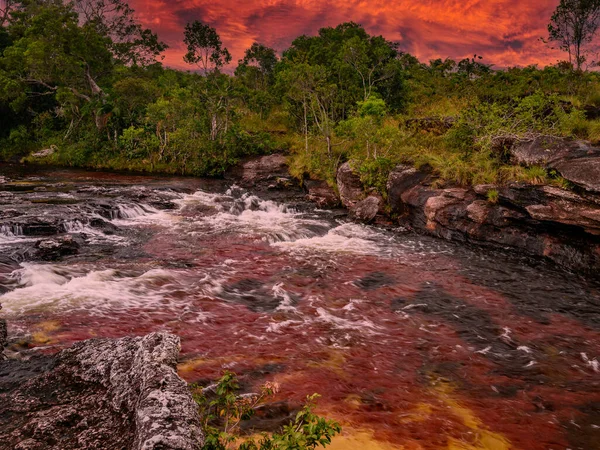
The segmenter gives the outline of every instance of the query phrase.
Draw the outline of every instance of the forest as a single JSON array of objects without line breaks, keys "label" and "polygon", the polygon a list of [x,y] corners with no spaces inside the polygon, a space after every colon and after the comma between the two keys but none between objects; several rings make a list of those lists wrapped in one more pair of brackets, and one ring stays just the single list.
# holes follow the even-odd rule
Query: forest
[{"label": "forest", "polygon": [[576,52],[570,59],[542,68],[534,66],[496,69],[477,55],[458,61],[441,58],[424,63],[384,37],[369,35],[361,25],[351,22],[320,29],[316,36],[298,36],[283,53],[255,42],[235,64],[215,29],[199,20],[188,24],[184,31],[188,71],[173,70],[160,64],[160,55],[168,46],[136,20],[135,12],[123,0],[76,0],[68,3],[58,0],[4,1],[0,13],[0,159],[91,168],[219,177],[243,156],[283,152],[289,155],[291,171],[298,179],[322,179],[334,184],[335,169],[350,159],[366,185],[384,193],[387,174],[397,163],[408,163],[434,171],[441,183],[465,185],[514,181],[567,184],[559,175],[537,167],[518,167],[506,163],[502,149],[504,142],[537,133],[600,141],[600,76],[592,70],[583,70],[585,57]]}]

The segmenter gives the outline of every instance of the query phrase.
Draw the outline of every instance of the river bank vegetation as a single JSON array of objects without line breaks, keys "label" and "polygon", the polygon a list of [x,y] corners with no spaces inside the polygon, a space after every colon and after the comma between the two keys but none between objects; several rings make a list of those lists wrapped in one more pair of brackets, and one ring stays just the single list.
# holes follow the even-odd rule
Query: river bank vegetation
[{"label": "river bank vegetation", "polygon": [[[533,66],[496,70],[476,56],[458,61],[443,59],[421,62],[381,36],[371,36],[359,25],[351,22],[320,30],[317,36],[299,36],[283,54],[256,42],[235,65],[215,29],[197,20],[185,27],[187,73],[163,67],[158,61],[166,46],[152,31],[144,28],[135,20],[134,11],[121,0],[79,0],[69,3],[52,0],[5,1],[0,18],[0,158],[72,166],[209,176],[218,176],[243,156],[283,151],[289,154],[293,176],[325,179],[333,185],[335,171],[341,162],[351,159],[366,184],[384,192],[387,174],[398,162],[430,167],[443,182],[463,185],[521,180],[533,183],[565,183],[560,177],[543,169],[518,167],[508,164],[502,150],[504,140],[541,133],[600,141],[600,77],[596,72],[583,70],[586,61],[580,45],[572,60],[543,68]],[[555,26],[549,38],[560,41],[560,30]]]}]

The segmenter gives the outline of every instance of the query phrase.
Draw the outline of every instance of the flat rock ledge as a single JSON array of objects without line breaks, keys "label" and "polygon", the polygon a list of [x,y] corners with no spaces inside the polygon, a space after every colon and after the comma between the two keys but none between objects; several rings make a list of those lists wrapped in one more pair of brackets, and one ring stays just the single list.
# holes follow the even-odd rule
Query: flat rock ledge
[{"label": "flat rock ledge", "polygon": [[178,450],[199,449],[204,442],[196,406],[186,384],[176,373],[176,361],[181,343],[177,336],[164,332],[156,332],[143,337],[127,337],[119,339],[94,339],[81,342],[52,356],[40,356],[25,360],[0,360],[0,449],[24,450],[53,449],[59,450],[84,449],[121,450],[125,449],[146,450]]}]

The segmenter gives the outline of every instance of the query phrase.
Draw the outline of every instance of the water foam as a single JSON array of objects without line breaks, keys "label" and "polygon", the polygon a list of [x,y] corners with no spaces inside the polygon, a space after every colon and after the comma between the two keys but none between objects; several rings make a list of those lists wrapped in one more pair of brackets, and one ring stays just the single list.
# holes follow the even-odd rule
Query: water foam
[{"label": "water foam", "polygon": [[313,251],[321,251],[337,253],[351,253],[363,255],[376,255],[381,256],[386,252],[385,248],[380,246],[376,240],[381,236],[367,226],[349,223],[345,223],[328,231],[325,235],[306,238],[301,238],[293,241],[279,242],[273,245],[284,250],[300,252]]},{"label": "water foam", "polygon": [[313,218],[270,200],[264,200],[248,193],[243,193],[236,198],[236,188],[234,187],[225,194],[215,194],[199,191],[183,199],[182,207],[195,203],[200,203],[211,207],[215,212],[201,217],[196,217],[188,231],[192,233],[215,234],[228,233],[233,231],[243,236],[256,236],[270,243],[302,239],[324,234],[329,226],[328,222]]},{"label": "water foam", "polygon": [[[3,307],[3,315],[16,316],[28,315],[37,312],[84,311],[91,316],[113,316],[117,314],[130,314],[134,311],[157,312],[175,317],[186,315],[186,321],[204,322],[206,315],[200,311],[193,311],[186,299],[178,299],[168,295],[182,287],[181,274],[174,270],[153,269],[140,273],[129,273],[111,269],[86,271],[82,268],[72,267],[66,268],[54,265],[23,263],[22,268],[10,274],[16,289],[0,296],[0,303]],[[194,312],[194,317],[189,316]]]}]

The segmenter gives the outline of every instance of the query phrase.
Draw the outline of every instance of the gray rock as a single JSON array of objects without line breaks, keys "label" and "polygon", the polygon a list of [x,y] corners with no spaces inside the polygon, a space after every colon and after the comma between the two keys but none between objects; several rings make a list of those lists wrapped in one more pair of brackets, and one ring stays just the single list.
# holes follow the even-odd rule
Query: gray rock
[{"label": "gray rock", "polygon": [[558,161],[559,161],[587,156],[592,149],[585,141],[580,141],[552,136],[539,136],[529,140],[516,141],[510,149],[511,158],[513,163],[523,165],[537,165],[547,167]]},{"label": "gray rock", "polygon": [[352,208],[361,200],[365,197],[363,185],[358,174],[354,173],[349,162],[346,162],[339,167],[336,178],[340,199],[343,205],[348,208]]},{"label": "gray rock", "polygon": [[33,157],[38,158],[42,158],[53,155],[57,149],[56,145],[51,145],[49,148],[41,150],[30,155]]},{"label": "gray rock", "polygon": [[555,168],[564,178],[588,191],[598,194],[600,194],[600,155],[595,157],[587,157],[574,160],[562,161],[555,163],[553,168]]},{"label": "gray rock", "polygon": [[600,148],[593,147],[588,142],[549,136],[541,136],[530,140],[516,142],[510,149],[511,158],[513,163],[530,166],[535,165],[541,166],[547,169],[555,169],[567,180],[593,193],[600,193]]},{"label": "gray rock", "polygon": [[0,360],[0,442],[8,448],[21,449],[100,449],[113,450],[122,449],[150,450],[167,449],[190,450],[201,448],[203,439],[196,406],[186,384],[176,373],[176,361],[179,351],[179,337],[160,331],[143,337],[127,337],[120,339],[97,339],[81,342],[51,357],[35,357],[28,361]]},{"label": "gray rock", "polygon": [[383,202],[381,198],[376,196],[370,196],[365,199],[358,202],[354,207],[352,213],[353,216],[356,220],[367,223],[372,221],[375,218],[381,207]]}]

